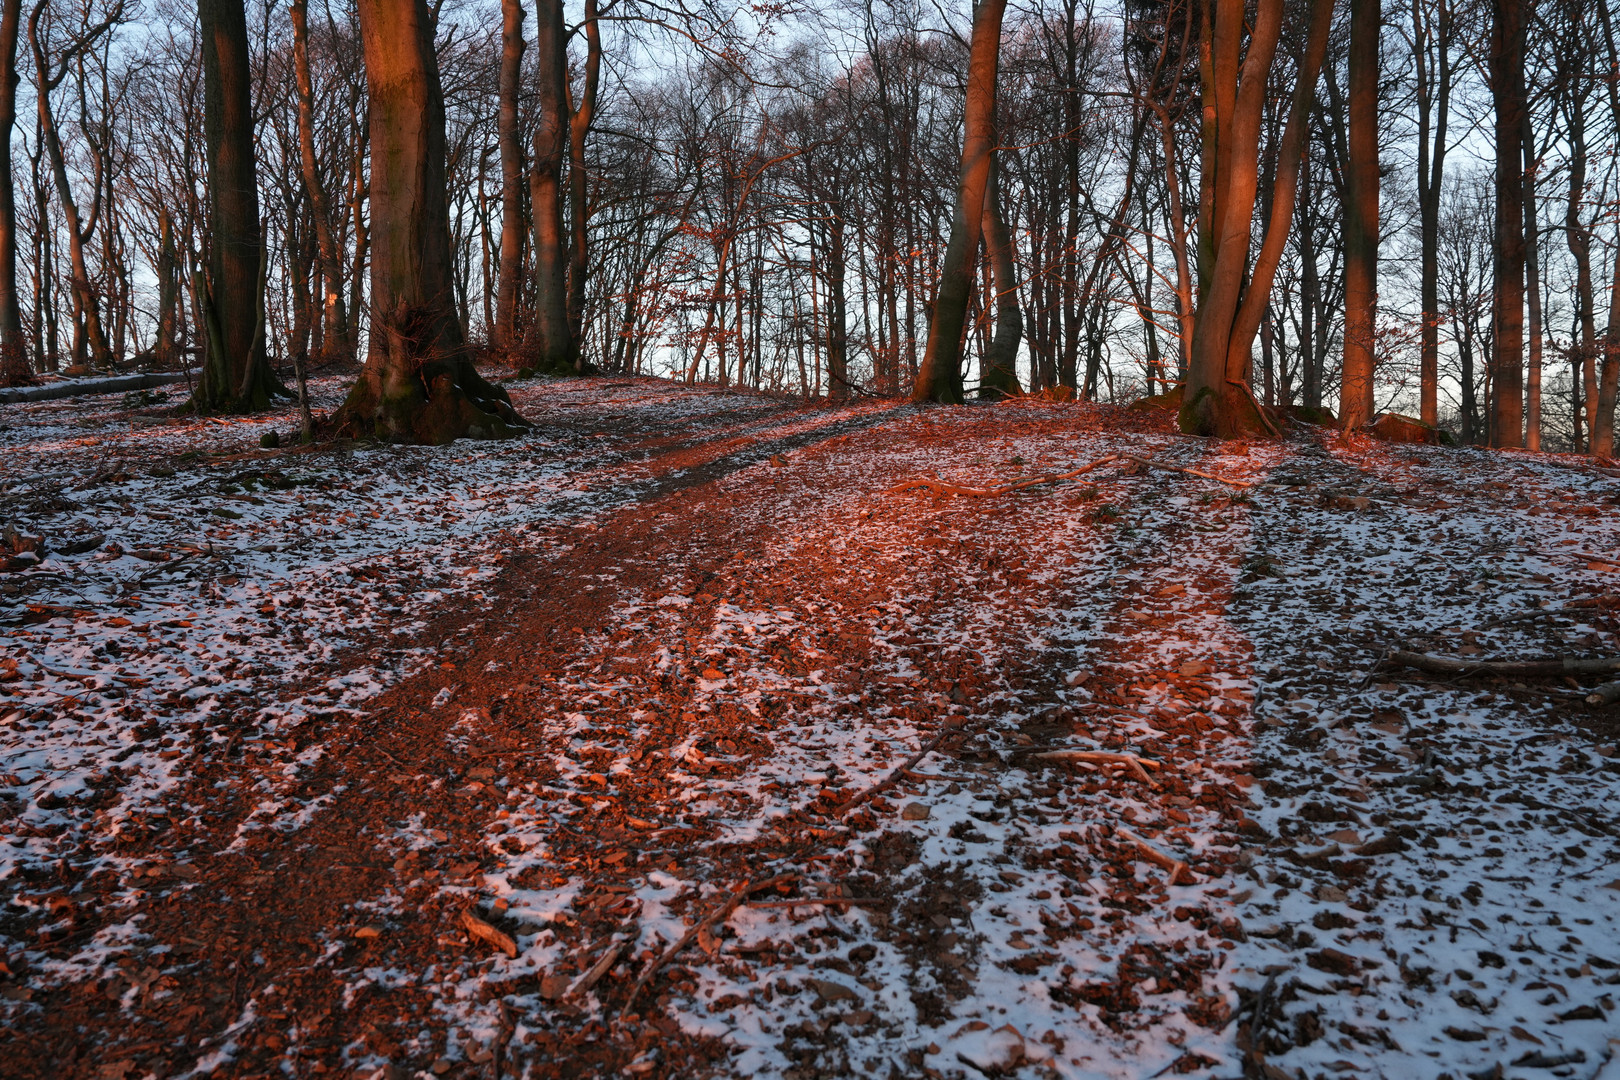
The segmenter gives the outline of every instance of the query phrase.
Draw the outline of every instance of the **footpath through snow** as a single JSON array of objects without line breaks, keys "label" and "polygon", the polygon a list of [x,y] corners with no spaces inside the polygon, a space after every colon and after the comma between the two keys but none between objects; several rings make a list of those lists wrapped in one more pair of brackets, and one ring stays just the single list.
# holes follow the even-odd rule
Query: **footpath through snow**
[{"label": "footpath through snow", "polygon": [[[259,432],[292,419],[176,424],[103,398],[0,407],[9,563],[0,585],[8,648],[0,676],[0,1008],[14,1037],[3,1075],[712,1076],[1596,1076],[1613,1071],[1620,976],[1617,709],[1587,706],[1585,680],[1441,679],[1380,662],[1391,647],[1476,659],[1620,655],[1620,479],[1572,459],[1323,441],[1223,444],[1172,435],[1161,417],[1083,405],[813,408],[641,379],[513,384],[537,431],[511,443],[258,452]],[[918,478],[981,489],[1101,463],[1081,476],[985,498],[892,488]]]}]

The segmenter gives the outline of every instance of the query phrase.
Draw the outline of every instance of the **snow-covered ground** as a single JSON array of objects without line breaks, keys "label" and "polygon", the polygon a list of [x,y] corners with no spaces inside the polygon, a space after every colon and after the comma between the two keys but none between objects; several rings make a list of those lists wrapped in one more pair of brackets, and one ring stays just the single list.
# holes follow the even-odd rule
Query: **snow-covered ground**
[{"label": "snow-covered ground", "polygon": [[[1613,1059],[1620,966],[1616,719],[1566,682],[1437,678],[1381,664],[1390,647],[1481,658],[1620,655],[1619,480],[1569,459],[1327,441],[1229,444],[1182,438],[1121,411],[1033,404],[884,412],[881,405],[791,413],[764,399],[629,379],[524,385],[514,396],[540,429],[513,443],[260,454],[262,422],[136,426],[106,401],[5,406],[4,496],[21,531],[102,544],[5,577],[12,659],[0,762],[8,792],[0,886],[48,932],[53,867],[122,874],[128,912],[77,952],[6,942],[33,993],[89,977],[111,947],[140,934],[138,874],[118,845],[208,808],[173,798],[193,763],[249,739],[276,760],[234,842],[264,860],[346,796],[354,780],[311,786],[323,743],[277,745],[312,720],[362,716],[385,688],[437,679],[421,696],[449,717],[441,750],[484,812],[454,824],[403,800],[371,834],[396,860],[393,883],[355,904],[352,920],[401,936],[427,911],[473,912],[513,940],[510,958],[443,926],[434,963],[333,950],[322,962],[350,1004],[417,986],[433,1006],[386,1040],[343,1049],[344,1068],[454,1074],[504,1060],[516,1072],[816,1076],[1596,1076]],[[565,669],[537,685],[520,658],[491,651],[478,676],[504,708],[461,704],[464,683],[434,669],[457,624],[522,613],[516,560],[537,551],[580,561],[576,596],[607,590],[612,617],[577,633]],[[1073,469],[1112,454],[1137,454],[1237,483],[1113,460],[1075,481],[984,500],[889,490],[917,476],[976,486]],[[432,868],[460,827],[482,851],[476,877]],[[643,565],[592,554],[616,528],[646,530]],[[840,810],[941,734],[937,750],[874,799]],[[247,1071],[246,1043],[234,1039],[188,1068]],[[1056,750],[1132,755],[1143,768],[1046,757]],[[741,888],[735,912],[698,927]]]}]

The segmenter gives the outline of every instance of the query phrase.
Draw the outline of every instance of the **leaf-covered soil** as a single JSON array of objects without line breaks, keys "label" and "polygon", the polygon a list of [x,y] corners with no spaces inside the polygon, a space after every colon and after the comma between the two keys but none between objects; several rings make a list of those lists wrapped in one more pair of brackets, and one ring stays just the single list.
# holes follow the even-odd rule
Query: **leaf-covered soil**
[{"label": "leaf-covered soil", "polygon": [[[292,429],[291,411],[251,421],[169,421],[159,405],[114,397],[0,406],[6,570],[0,574],[0,944],[5,1076],[1065,1076],[1594,1076],[1613,1064],[1620,961],[1619,707],[1586,704],[1599,675],[1517,680],[1392,668],[1390,648],[1475,660],[1620,657],[1620,478],[1578,459],[1351,442],[1308,428],[1279,443],[1221,443],[1175,436],[1161,414],[1032,402],[922,410],[876,401],[832,409],[636,378],[511,384],[535,432],[508,443],[258,450],[262,431]],[[985,498],[892,488],[920,478],[983,489],[1105,460],[1085,475]],[[332,407],[343,387],[320,380],[316,404]]]}]

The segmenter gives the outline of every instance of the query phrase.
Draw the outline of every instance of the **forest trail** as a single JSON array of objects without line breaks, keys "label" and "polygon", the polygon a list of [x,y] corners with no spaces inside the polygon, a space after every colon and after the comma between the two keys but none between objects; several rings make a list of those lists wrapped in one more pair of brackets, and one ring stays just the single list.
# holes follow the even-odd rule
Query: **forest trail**
[{"label": "forest trail", "polygon": [[[876,402],[821,410],[643,379],[518,384],[513,397],[540,428],[516,443],[278,455],[230,448],[270,423],[155,425],[104,401],[20,406],[4,416],[10,513],[61,539],[104,534],[98,548],[8,576],[16,665],[4,686],[3,1005],[13,1032],[3,1075],[851,1076],[992,1075],[1453,1075],[1559,1055],[1591,1074],[1606,1057],[1615,982],[1615,717],[1558,688],[1372,669],[1399,642],[1468,655],[1615,654],[1618,574],[1586,554],[1620,551],[1615,477],[1565,459],[1331,442],[1217,443],[1174,436],[1155,414],[1033,403],[919,411]],[[978,486],[1073,468],[1121,451],[1175,462],[1258,489],[1115,462],[1073,482],[985,500],[888,491],[919,476]],[[660,968],[626,1008],[637,975],[735,889],[771,880]],[[844,815],[836,812],[944,731],[940,747],[897,784]],[[1061,749],[1138,755],[1150,773],[1036,757]],[[466,934],[464,911],[511,939],[514,957]],[[1567,614],[1480,627],[1501,615],[1584,600]],[[1187,864],[1173,883],[1142,846]]]}]

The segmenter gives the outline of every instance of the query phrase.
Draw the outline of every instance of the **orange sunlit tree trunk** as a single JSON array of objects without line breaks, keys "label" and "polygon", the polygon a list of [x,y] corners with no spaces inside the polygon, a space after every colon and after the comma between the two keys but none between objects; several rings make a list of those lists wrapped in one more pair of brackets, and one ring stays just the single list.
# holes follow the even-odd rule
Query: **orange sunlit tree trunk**
[{"label": "orange sunlit tree trunk", "polygon": [[1523,0],[1494,0],[1490,48],[1490,80],[1495,109],[1496,162],[1495,179],[1496,213],[1496,245],[1491,380],[1490,443],[1497,447],[1517,448],[1523,445],[1525,246],[1523,195],[1523,119],[1525,107],[1524,60],[1525,32]]},{"label": "orange sunlit tree trunk", "polygon": [[1351,0],[1350,37],[1348,60],[1348,136],[1347,189],[1344,212],[1345,282],[1345,323],[1340,403],[1341,421],[1346,431],[1355,430],[1371,421],[1374,409],[1374,390],[1379,212],[1378,110],[1377,105],[1381,0]]},{"label": "orange sunlit tree trunk", "polygon": [[479,377],[468,354],[453,291],[446,165],[445,114],[430,12],[424,0],[358,0],[369,101],[368,130],[371,143],[371,327],[368,357],[361,376],[335,420],[339,429],[403,442],[444,443],[460,437],[500,437],[525,424],[512,409],[507,393]]},{"label": "orange sunlit tree trunk", "polygon": [[1259,144],[1267,84],[1281,29],[1284,0],[1259,0],[1246,52],[1243,48],[1246,9],[1243,0],[1210,0],[1205,9],[1200,62],[1203,100],[1198,260],[1199,293],[1185,399],[1178,418],[1183,432],[1230,437],[1272,430],[1248,383],[1249,358],[1291,222],[1310,103],[1324,52],[1333,0],[1314,0],[1290,114],[1279,147],[1276,190],[1265,237],[1250,274],[1250,244],[1259,173]]},{"label": "orange sunlit tree trunk", "polygon": [[961,404],[964,394],[961,366],[963,333],[973,284],[973,265],[981,240],[984,203],[995,140],[996,85],[1001,30],[1006,0],[980,0],[974,11],[966,92],[963,146],[956,203],[924,359],[917,375],[911,399]]}]

